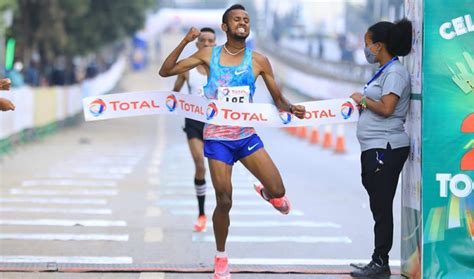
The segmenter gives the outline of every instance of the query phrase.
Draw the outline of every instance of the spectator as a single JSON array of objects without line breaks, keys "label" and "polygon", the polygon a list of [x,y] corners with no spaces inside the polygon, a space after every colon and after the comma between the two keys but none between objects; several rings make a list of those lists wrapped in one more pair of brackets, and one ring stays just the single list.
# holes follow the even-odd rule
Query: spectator
[{"label": "spectator", "polygon": [[57,60],[53,67],[50,78],[51,84],[51,85],[62,86],[66,85],[66,64],[64,56],[57,59]]},{"label": "spectator", "polygon": [[353,62],[354,61],[353,54],[352,50],[349,49],[347,40],[347,36],[344,34],[340,34],[338,37],[338,43],[341,53],[341,61]]},{"label": "spectator", "polygon": [[37,62],[33,61],[32,61],[26,71],[25,75],[25,79],[26,83],[32,86],[39,86],[40,82],[40,77],[39,68]]},{"label": "spectator", "polygon": [[20,87],[24,85],[24,80],[23,76],[21,72],[23,69],[23,63],[18,61],[14,63],[13,69],[6,72],[6,76],[11,80],[11,86],[14,87]]},{"label": "spectator", "polygon": [[86,69],[86,73],[85,77],[86,79],[93,78],[98,74],[98,68],[96,63],[95,62],[91,62],[87,67]]},{"label": "spectator", "polygon": [[324,38],[322,33],[318,33],[317,35],[318,45],[318,57],[319,59],[323,59],[324,57]]}]

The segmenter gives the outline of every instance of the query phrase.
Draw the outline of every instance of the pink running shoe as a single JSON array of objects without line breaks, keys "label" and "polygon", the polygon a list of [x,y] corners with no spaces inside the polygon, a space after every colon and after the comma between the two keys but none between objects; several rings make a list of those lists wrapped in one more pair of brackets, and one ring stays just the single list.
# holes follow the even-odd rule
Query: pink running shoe
[{"label": "pink running shoe", "polygon": [[206,230],[207,217],[204,215],[200,215],[195,225],[194,226],[194,231],[197,232],[205,232]]},{"label": "pink running shoe", "polygon": [[216,255],[215,260],[214,269],[215,267],[214,275],[213,279],[231,279],[231,277],[228,265],[228,258],[226,257],[217,257]]},{"label": "pink running shoe", "polygon": [[286,215],[290,212],[291,206],[289,201],[286,196],[284,196],[280,198],[276,198],[268,200],[264,198],[262,192],[264,188],[262,184],[258,182],[257,182],[255,183],[254,184],[254,188],[259,195],[266,201],[270,203],[273,207],[281,213],[285,215]]}]

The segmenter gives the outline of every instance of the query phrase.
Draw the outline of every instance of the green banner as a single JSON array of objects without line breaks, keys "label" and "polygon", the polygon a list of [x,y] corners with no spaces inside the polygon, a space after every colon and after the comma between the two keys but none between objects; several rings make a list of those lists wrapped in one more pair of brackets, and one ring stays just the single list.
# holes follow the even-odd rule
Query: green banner
[{"label": "green banner", "polygon": [[422,203],[423,225],[423,278],[474,278],[474,121],[474,0],[430,0],[424,2],[423,82],[422,87],[423,96],[422,111]]}]

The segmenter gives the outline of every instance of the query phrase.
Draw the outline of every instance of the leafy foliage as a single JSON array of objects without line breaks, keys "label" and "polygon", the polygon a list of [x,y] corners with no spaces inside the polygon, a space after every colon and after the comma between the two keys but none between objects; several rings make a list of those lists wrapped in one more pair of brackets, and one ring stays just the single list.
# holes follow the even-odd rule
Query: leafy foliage
[{"label": "leafy foliage", "polygon": [[18,7],[10,35],[17,39],[18,44],[23,46],[25,55],[37,50],[43,59],[50,61],[59,54],[68,56],[81,55],[96,51],[103,46],[114,42],[134,33],[142,27],[145,21],[147,10],[153,6],[154,0],[30,0],[17,0]]}]

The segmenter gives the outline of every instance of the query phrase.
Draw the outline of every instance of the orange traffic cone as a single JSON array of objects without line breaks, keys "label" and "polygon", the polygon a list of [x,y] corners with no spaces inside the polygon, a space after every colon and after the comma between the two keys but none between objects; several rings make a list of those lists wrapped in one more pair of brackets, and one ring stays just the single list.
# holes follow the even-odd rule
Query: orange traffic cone
[{"label": "orange traffic cone", "polygon": [[319,142],[319,132],[317,127],[313,127],[311,133],[310,140],[310,144],[318,144]]},{"label": "orange traffic cone", "polygon": [[326,126],[324,132],[323,139],[323,143],[322,147],[326,149],[330,148],[332,145],[332,139],[331,130],[331,126]]},{"label": "orange traffic cone", "polygon": [[307,137],[307,128],[304,126],[300,127],[298,127],[297,130],[297,136],[304,139],[305,138]]},{"label": "orange traffic cone", "polygon": [[335,153],[345,153],[345,143],[344,130],[344,126],[342,125],[338,125],[337,129],[336,142],[335,149]]},{"label": "orange traffic cone", "polygon": [[295,127],[288,127],[287,130],[289,134],[296,135],[296,132],[297,128]]}]

